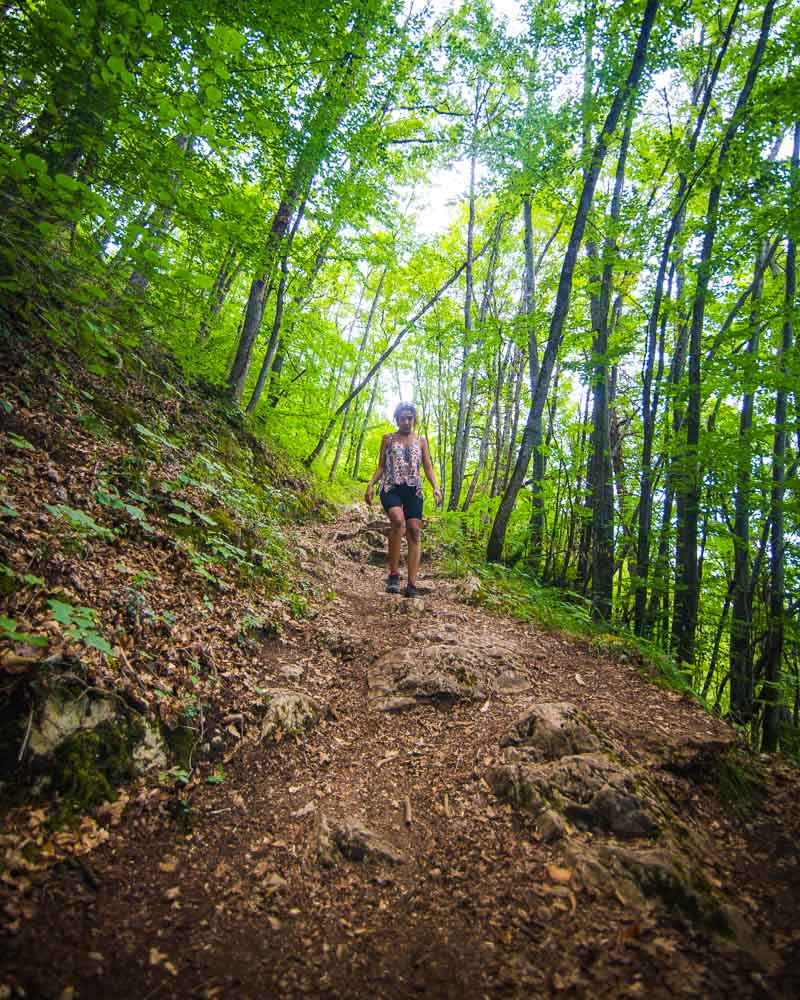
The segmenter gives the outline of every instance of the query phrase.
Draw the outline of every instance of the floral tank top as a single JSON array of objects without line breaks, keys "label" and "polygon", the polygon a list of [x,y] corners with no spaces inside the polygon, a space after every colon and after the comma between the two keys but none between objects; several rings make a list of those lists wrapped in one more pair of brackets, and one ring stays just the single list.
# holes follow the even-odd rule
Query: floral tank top
[{"label": "floral tank top", "polygon": [[407,485],[414,488],[417,496],[422,497],[421,460],[422,456],[419,436],[411,442],[406,442],[392,434],[385,457],[384,474],[380,492],[387,492],[394,485]]}]

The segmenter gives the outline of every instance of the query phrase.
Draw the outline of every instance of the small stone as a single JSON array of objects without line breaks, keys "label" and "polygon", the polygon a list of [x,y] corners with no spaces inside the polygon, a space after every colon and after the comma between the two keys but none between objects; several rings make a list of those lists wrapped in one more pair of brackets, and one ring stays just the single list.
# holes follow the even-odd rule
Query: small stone
[{"label": "small stone", "polygon": [[285,736],[299,736],[318,723],[327,712],[327,707],[305,693],[281,688],[266,691],[266,714],[262,724],[262,739],[274,739],[279,733]]},{"label": "small stone", "polygon": [[547,809],[537,817],[536,825],[537,831],[543,843],[552,843],[560,840],[567,836],[568,829],[567,824],[561,815],[554,810]]}]

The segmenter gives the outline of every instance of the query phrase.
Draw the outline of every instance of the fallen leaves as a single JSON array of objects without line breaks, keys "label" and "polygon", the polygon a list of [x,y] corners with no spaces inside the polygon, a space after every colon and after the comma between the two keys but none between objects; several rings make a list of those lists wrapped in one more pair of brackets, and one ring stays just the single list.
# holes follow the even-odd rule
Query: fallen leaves
[{"label": "fallen leaves", "polygon": [[548,864],[546,869],[548,877],[553,881],[559,883],[568,883],[572,876],[572,869],[558,866],[554,864]]}]

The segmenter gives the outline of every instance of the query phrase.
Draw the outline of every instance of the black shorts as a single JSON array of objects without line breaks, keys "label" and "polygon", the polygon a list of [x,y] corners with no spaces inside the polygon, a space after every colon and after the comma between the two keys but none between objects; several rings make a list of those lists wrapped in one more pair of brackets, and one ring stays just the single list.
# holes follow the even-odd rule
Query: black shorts
[{"label": "black shorts", "polygon": [[380,494],[381,503],[387,512],[391,507],[402,507],[405,519],[422,519],[423,505],[423,497],[417,495],[415,488],[404,484],[395,484]]}]

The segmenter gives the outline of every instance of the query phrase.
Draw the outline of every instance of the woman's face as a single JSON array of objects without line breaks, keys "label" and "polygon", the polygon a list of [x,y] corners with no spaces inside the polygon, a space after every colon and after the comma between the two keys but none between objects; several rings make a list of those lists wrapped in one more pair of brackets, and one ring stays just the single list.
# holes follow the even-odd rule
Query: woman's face
[{"label": "woman's face", "polygon": [[396,416],[398,429],[402,434],[409,434],[413,430],[415,422],[415,417],[412,411],[408,410],[403,410]]}]

